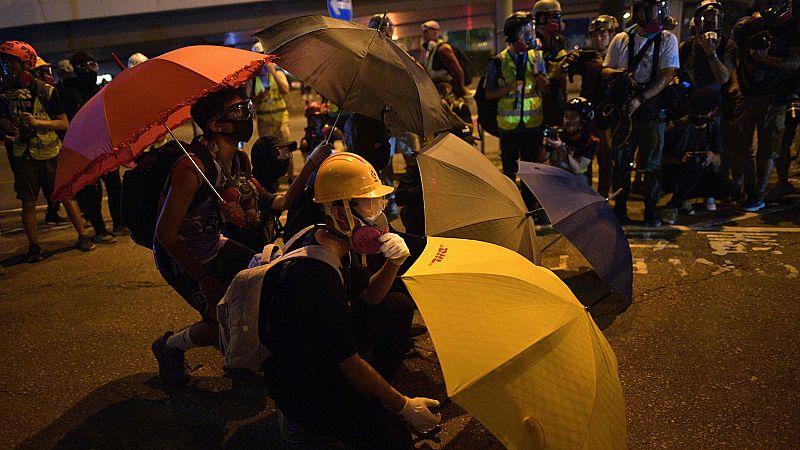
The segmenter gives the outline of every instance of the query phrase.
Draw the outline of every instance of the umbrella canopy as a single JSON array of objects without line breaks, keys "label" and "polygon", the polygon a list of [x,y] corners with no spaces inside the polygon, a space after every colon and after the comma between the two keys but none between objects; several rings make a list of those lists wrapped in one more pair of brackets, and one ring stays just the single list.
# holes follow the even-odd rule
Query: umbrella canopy
[{"label": "umbrella canopy", "polygon": [[519,176],[536,197],[551,220],[552,226],[571,242],[587,260],[602,279],[611,286],[632,299],[632,257],[628,241],[613,211],[604,198],[572,173],[557,167],[529,162],[520,162]]},{"label": "umbrella canopy", "polygon": [[406,52],[377,30],[352,22],[321,16],[304,16],[283,21],[265,29],[255,35],[263,45],[265,52],[276,56],[276,63],[287,70],[344,110],[356,112],[384,122],[393,133],[409,131],[423,136],[449,128],[449,123],[436,88],[424,69],[415,62]]},{"label": "umbrella canopy", "polygon": [[419,308],[429,331],[439,359],[450,398],[479,420],[508,448],[589,448],[620,449],[626,446],[626,421],[623,394],[618,375],[616,359],[608,343],[587,312],[564,284],[549,270],[534,265],[516,253],[495,245],[476,241],[430,237],[423,253],[402,278]]},{"label": "umbrella canopy", "polygon": [[142,151],[163,137],[167,132],[162,124],[174,128],[190,120],[189,109],[196,100],[213,91],[241,85],[258,72],[271,57],[248,51],[225,47],[204,45],[185,47],[148,60],[122,72],[84,105],[70,123],[58,161],[54,198],[69,197],[101,175],[135,159]]},{"label": "umbrella canopy", "polygon": [[517,252],[536,264],[541,263],[533,219],[527,215],[527,209],[516,184],[506,177],[479,151],[454,135],[448,133],[440,136],[417,156],[423,186],[426,234],[432,236],[453,237],[478,240],[497,244]]}]

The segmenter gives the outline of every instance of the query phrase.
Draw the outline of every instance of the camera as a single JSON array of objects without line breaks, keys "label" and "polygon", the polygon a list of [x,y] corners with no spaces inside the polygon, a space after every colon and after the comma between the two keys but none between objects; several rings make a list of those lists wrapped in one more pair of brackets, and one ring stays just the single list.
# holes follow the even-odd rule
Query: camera
[{"label": "camera", "polygon": [[705,162],[707,158],[707,153],[705,152],[698,152],[690,151],[685,153],[689,154],[692,158],[688,161],[695,164],[701,164]]},{"label": "camera", "polygon": [[557,127],[548,127],[543,130],[543,136],[547,138],[551,138],[552,139],[557,138],[559,133],[563,132],[563,128]]},{"label": "camera", "polygon": [[747,43],[747,47],[751,50],[758,51],[762,51],[766,50],[770,48],[772,43],[772,37],[769,30],[763,30],[752,35]]}]

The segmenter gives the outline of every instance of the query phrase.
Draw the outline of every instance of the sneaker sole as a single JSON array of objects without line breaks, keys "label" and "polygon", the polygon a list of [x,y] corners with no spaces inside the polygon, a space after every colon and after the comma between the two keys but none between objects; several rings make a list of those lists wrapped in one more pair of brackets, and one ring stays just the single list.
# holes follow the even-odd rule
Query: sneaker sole
[{"label": "sneaker sole", "polygon": [[159,376],[165,384],[176,386],[186,385],[192,377],[187,374],[184,378],[176,379],[172,379],[169,377],[165,377],[161,369],[162,365],[164,365],[162,361],[165,359],[163,353],[166,346],[166,340],[163,335],[151,344],[151,350],[155,357],[159,366]]}]

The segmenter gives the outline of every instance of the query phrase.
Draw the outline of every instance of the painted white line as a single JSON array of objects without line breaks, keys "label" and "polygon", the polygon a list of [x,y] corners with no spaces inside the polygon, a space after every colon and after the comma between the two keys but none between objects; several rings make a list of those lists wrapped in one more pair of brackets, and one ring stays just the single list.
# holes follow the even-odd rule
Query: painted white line
[{"label": "painted white line", "polygon": [[639,274],[643,275],[648,274],[648,268],[644,258],[634,258],[633,266],[634,272],[634,274]]},{"label": "painted white line", "polygon": [[676,258],[669,258],[668,261],[675,266],[678,271],[678,272],[681,277],[684,277],[688,275],[688,272],[680,266],[681,264],[681,260]]},{"label": "painted white line", "polygon": [[555,267],[550,268],[550,270],[564,270],[568,269],[568,263],[569,255],[560,255],[559,258],[559,265]]}]

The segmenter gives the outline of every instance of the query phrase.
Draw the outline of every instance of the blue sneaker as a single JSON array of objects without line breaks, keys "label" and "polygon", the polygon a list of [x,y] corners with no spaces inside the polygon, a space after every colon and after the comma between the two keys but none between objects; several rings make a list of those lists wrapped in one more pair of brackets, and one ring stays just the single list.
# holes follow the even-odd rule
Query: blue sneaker
[{"label": "blue sneaker", "polygon": [[741,209],[748,212],[755,212],[760,210],[765,207],[765,201],[762,197],[754,200],[749,200],[743,205]]}]

